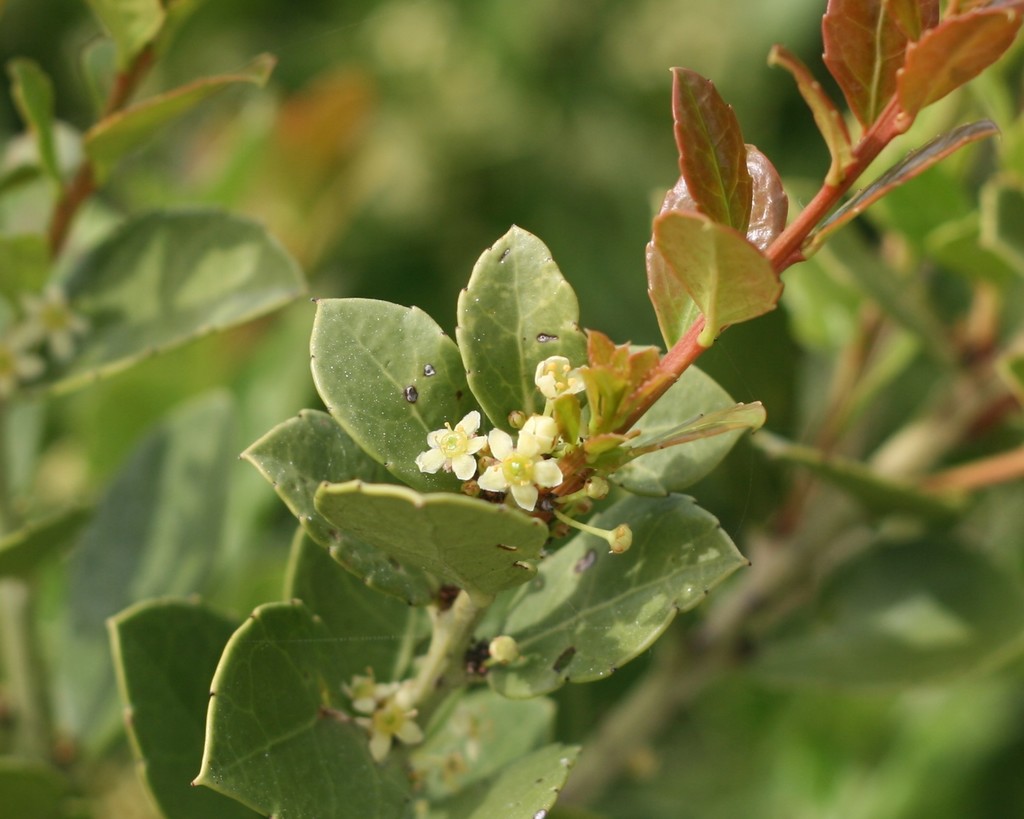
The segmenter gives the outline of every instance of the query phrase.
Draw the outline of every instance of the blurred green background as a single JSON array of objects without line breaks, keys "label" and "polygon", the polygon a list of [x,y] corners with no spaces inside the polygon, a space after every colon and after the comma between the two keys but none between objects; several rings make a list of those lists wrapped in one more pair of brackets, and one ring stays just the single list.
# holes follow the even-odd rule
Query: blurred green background
[{"label": "blurred green background", "polygon": [[[180,0],[191,8],[143,94],[238,68],[263,51],[280,60],[267,90],[228,89],[126,161],[81,219],[99,229],[119,213],[173,205],[215,203],[262,219],[306,267],[312,297],[362,296],[418,305],[452,331],[455,300],[478,255],[514,222],[541,237],[580,297],[582,321],[622,342],[661,343],[647,296],[643,261],[653,208],[677,176],[670,106],[670,66],[686,66],[707,75],[736,110],[747,140],[760,146],[788,181],[823,175],[829,159],[788,75],[764,64],[769,47],[780,41],[818,69],[823,0],[403,0],[343,3],[326,0]],[[614,817],[844,817],[1007,817],[1023,815],[1024,702],[1014,675],[941,689],[867,695],[773,688],[739,677],[703,696],[647,759],[635,760],[633,780],[601,804]],[[239,400],[237,450],[302,407],[318,405],[308,374],[308,335],[314,308],[301,301],[276,316],[222,336],[208,338],[54,403],[44,431],[50,443],[35,490],[43,497],[94,496],[151,423],[185,398],[226,383]],[[71,128],[85,129],[96,115],[80,64],[99,34],[84,4],[65,0],[8,0],[0,16],[0,58],[32,57],[55,79],[57,116]],[[781,311],[730,331],[701,362],[739,401],[763,400],[772,430],[792,435],[798,423],[796,388],[804,364]],[[292,520],[258,477],[240,463],[234,472],[229,548],[246,554],[245,571],[215,593],[216,602],[238,613],[278,595]],[[742,445],[719,472],[693,491],[743,546],[743,531],[762,523],[781,492],[775,470]],[[644,667],[642,660],[611,681],[559,692],[564,739],[580,739],[615,695]],[[106,790],[101,816],[147,816],[132,774],[115,767],[97,786]],[[0,101],[0,141],[9,153],[21,125],[7,97]]]}]

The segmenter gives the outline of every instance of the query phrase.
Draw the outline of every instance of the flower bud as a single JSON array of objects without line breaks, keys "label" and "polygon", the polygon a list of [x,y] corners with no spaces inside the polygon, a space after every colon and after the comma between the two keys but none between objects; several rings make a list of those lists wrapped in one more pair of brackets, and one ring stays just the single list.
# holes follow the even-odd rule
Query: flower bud
[{"label": "flower bud", "polygon": [[504,665],[510,664],[520,658],[520,654],[518,645],[514,638],[506,635],[502,635],[492,639],[488,647],[488,651],[491,658],[497,663]]}]

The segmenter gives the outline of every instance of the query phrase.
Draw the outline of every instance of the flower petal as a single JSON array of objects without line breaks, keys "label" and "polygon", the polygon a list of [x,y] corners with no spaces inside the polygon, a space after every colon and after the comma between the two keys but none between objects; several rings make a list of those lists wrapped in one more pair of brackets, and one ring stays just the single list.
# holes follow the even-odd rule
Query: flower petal
[{"label": "flower petal", "polygon": [[478,479],[477,482],[481,489],[494,492],[505,492],[508,488],[508,483],[504,475],[500,464],[489,466]]},{"label": "flower petal", "polygon": [[480,413],[476,410],[468,412],[464,417],[456,426],[457,429],[461,429],[468,437],[472,437],[480,427],[481,419]]},{"label": "flower petal", "polygon": [[476,459],[471,455],[465,454],[454,457],[451,462],[452,468],[457,478],[463,481],[469,480],[476,473],[477,467]]},{"label": "flower petal", "polygon": [[537,487],[531,483],[524,485],[512,485],[511,492],[517,504],[526,511],[533,511],[536,505],[539,493]]},{"label": "flower petal", "polygon": [[386,758],[392,743],[392,738],[390,734],[374,731],[369,742],[369,747],[371,755],[376,762],[381,762]]},{"label": "flower petal", "polygon": [[560,485],[564,478],[556,460],[547,459],[536,462],[534,466],[534,482],[539,486],[550,488]]},{"label": "flower petal", "polygon": [[511,436],[502,430],[498,429],[492,429],[488,435],[488,441],[491,451],[495,458],[502,460],[509,456],[513,451],[513,442]]},{"label": "flower petal", "polygon": [[439,449],[434,448],[426,451],[417,456],[415,463],[421,472],[430,473],[436,473],[445,463],[446,459],[444,453]]},{"label": "flower petal", "polygon": [[422,741],[425,736],[419,726],[412,719],[407,719],[398,730],[395,735],[405,744],[416,744]]}]

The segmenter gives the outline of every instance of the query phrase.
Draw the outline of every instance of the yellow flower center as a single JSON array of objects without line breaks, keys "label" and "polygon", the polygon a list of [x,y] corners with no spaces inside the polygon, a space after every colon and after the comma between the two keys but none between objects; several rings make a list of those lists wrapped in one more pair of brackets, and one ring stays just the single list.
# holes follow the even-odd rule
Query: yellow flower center
[{"label": "yellow flower center", "polygon": [[502,463],[502,472],[509,485],[526,486],[533,482],[534,462],[533,458],[517,454],[513,454],[505,458]]},{"label": "yellow flower center", "polygon": [[441,451],[449,458],[465,453],[468,443],[467,436],[459,430],[452,430],[449,428],[447,432],[438,437],[438,444]]}]

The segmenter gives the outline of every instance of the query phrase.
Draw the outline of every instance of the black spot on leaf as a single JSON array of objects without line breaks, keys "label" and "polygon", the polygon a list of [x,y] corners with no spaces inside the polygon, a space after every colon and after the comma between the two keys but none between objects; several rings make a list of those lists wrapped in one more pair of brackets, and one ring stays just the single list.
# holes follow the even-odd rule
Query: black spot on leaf
[{"label": "black spot on leaf", "polygon": [[416,403],[419,396],[417,388],[413,385],[408,385],[403,391],[403,395],[406,401],[410,403]]}]

